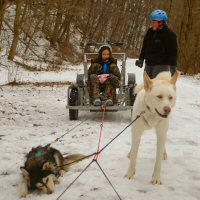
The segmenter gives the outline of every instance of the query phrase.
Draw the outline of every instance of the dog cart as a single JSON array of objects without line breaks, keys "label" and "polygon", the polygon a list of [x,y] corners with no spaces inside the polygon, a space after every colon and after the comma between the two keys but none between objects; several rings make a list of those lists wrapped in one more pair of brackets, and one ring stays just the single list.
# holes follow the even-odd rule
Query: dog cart
[{"label": "dog cart", "polygon": [[[68,92],[68,99],[66,108],[69,109],[69,120],[77,120],[79,111],[83,110],[93,112],[103,112],[103,106],[94,106],[90,101],[89,94],[87,86],[88,76],[88,69],[91,63],[91,59],[97,56],[99,52],[95,52],[99,46],[104,44],[108,44],[112,46],[118,48],[124,44],[121,42],[112,42],[108,41],[107,43],[100,43],[92,42],[88,43],[84,49],[84,54],[83,52],[84,59],[83,63],[84,69],[84,74],[77,74],[76,82],[71,84],[68,89],[67,94]],[[134,88],[136,85],[135,73],[130,73],[126,74],[126,53],[122,52],[112,52],[113,57],[117,59],[118,67],[122,69],[120,69],[121,77],[121,82],[119,87],[116,92],[117,103],[112,106],[106,106],[106,112],[114,112],[127,110],[131,110],[135,99]],[[91,49],[93,50],[91,53]]]}]

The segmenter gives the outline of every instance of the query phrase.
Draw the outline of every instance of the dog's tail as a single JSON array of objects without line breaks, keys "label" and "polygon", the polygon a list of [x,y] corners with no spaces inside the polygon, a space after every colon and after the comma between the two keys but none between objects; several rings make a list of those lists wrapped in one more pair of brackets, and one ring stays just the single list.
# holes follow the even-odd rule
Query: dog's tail
[{"label": "dog's tail", "polygon": [[167,71],[163,71],[165,72],[161,72],[156,76],[157,77],[153,79],[157,80],[167,80],[167,81],[171,79],[171,73]]},{"label": "dog's tail", "polygon": [[65,157],[64,158],[64,164],[67,165],[71,165],[83,160],[88,157],[82,154],[73,154]]}]

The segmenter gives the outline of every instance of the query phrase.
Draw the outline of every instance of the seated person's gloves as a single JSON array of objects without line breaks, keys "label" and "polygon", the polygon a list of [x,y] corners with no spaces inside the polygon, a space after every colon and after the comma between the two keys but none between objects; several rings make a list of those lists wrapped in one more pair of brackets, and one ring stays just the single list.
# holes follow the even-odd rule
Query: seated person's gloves
[{"label": "seated person's gloves", "polygon": [[110,74],[109,79],[109,80],[112,86],[113,85],[115,87],[119,87],[119,81],[118,77],[112,74]]},{"label": "seated person's gloves", "polygon": [[91,74],[90,77],[91,80],[95,80],[99,78],[98,77],[96,74]]},{"label": "seated person's gloves", "polygon": [[135,65],[141,68],[143,67],[143,60],[139,60],[141,59],[137,60],[136,59]]}]

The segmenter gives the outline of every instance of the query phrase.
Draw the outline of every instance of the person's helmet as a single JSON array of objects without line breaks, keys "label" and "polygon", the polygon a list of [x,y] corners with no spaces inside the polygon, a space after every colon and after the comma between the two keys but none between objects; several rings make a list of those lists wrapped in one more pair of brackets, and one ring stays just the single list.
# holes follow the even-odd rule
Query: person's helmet
[{"label": "person's helmet", "polygon": [[110,50],[110,52],[112,52],[112,48],[111,45],[107,44],[104,44],[100,46],[98,50],[98,52],[102,51],[104,49],[109,48]]},{"label": "person's helmet", "polygon": [[166,12],[162,10],[158,9],[156,10],[154,10],[150,15],[150,19],[152,20],[159,21],[163,21],[167,22],[168,21],[168,17]]}]

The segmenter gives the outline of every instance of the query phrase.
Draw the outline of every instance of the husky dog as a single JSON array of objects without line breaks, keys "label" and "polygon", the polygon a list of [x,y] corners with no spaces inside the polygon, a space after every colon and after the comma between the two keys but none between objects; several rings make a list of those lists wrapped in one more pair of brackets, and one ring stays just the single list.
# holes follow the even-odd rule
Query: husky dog
[{"label": "husky dog", "polygon": [[175,106],[176,98],[176,89],[175,85],[178,77],[178,72],[175,73],[172,78],[169,72],[163,72],[159,74],[155,79],[150,79],[146,73],[144,73],[144,85],[138,87],[139,89],[133,108],[133,112],[132,119],[135,119],[139,114],[143,113],[140,118],[133,123],[132,128],[132,144],[131,149],[129,153],[130,162],[128,170],[125,177],[129,179],[133,179],[136,171],[135,167],[136,165],[136,159],[141,138],[143,131],[150,128],[155,127],[157,136],[157,149],[156,160],[152,177],[152,184],[161,184],[161,179],[160,175],[161,169],[161,163],[162,159],[167,159],[167,155],[165,145],[166,136],[168,129],[169,118],[168,117],[171,112],[171,109]]},{"label": "husky dog", "polygon": [[26,157],[26,161],[24,167],[20,167],[21,170],[23,175],[23,180],[21,184],[20,195],[22,197],[26,197],[27,194],[29,189],[37,189],[35,188],[42,190],[44,193],[51,194],[54,190],[55,183],[58,183],[58,177],[63,175],[63,173],[68,171],[69,169],[69,164],[80,160],[84,158],[85,156],[81,154],[75,154],[64,157],[62,155],[59,150],[47,146],[45,147],[39,146],[35,148],[34,148],[28,153]]}]

